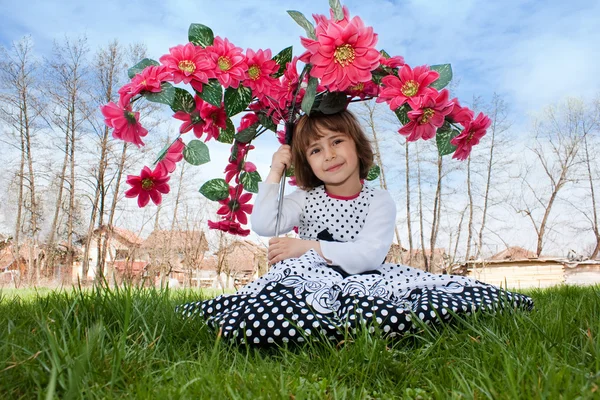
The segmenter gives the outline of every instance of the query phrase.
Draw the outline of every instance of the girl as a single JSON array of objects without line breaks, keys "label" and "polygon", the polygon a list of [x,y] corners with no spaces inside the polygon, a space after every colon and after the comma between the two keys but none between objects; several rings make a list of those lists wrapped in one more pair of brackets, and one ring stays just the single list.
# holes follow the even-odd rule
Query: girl
[{"label": "girl", "polygon": [[294,130],[292,146],[283,145],[273,156],[270,173],[259,189],[251,218],[253,230],[261,236],[274,236],[278,201],[279,183],[285,167],[294,166],[299,189],[284,198],[280,224],[281,232],[288,232],[297,227],[300,238],[279,237],[270,239],[268,251],[269,272],[232,295],[184,305],[182,312],[189,316],[201,312],[209,325],[221,331],[225,338],[236,338],[244,343],[263,344],[305,341],[310,336],[340,339],[348,329],[353,333],[360,324],[368,324],[371,332],[376,324],[387,335],[392,337],[414,329],[413,319],[418,318],[426,323],[449,319],[452,313],[467,313],[481,309],[495,309],[507,306],[531,309],[534,303],[528,297],[504,291],[493,286],[461,276],[431,274],[403,265],[383,263],[393,240],[396,211],[395,203],[387,191],[371,188],[362,184],[373,162],[373,153],[368,140],[354,116],[347,110],[333,115],[313,114],[301,117]]}]

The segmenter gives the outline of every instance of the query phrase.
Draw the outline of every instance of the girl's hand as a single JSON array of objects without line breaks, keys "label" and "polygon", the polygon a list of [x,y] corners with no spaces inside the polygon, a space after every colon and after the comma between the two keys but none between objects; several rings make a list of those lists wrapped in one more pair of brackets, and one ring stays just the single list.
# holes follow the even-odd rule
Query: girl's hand
[{"label": "girl's hand", "polygon": [[289,168],[291,164],[291,160],[292,156],[291,151],[291,146],[287,145],[282,145],[274,154],[272,158],[271,169],[269,175],[265,181],[267,183],[279,183],[280,179],[283,174],[284,168]]},{"label": "girl's hand", "polygon": [[278,262],[286,259],[299,257],[310,249],[315,247],[314,245],[315,241],[304,240],[296,238],[280,237],[276,237],[269,240],[268,255],[268,262],[270,266]]}]

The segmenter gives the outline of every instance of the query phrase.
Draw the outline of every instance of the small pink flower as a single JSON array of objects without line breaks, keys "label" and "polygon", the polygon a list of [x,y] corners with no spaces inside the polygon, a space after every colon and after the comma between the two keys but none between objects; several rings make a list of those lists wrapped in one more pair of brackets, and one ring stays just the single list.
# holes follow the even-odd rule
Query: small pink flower
[{"label": "small pink flower", "polygon": [[105,124],[113,129],[113,137],[128,142],[133,143],[139,147],[143,146],[144,144],[141,138],[147,135],[148,131],[139,124],[139,112],[132,112],[130,104],[124,108],[119,107],[112,102],[109,103],[101,107],[101,111],[105,119]]},{"label": "small pink flower", "polygon": [[132,186],[132,187],[124,193],[127,198],[138,198],[138,206],[141,208],[146,206],[151,198],[155,205],[160,205],[162,200],[162,194],[167,194],[170,190],[168,183],[167,183],[171,177],[165,174],[163,168],[158,166],[152,171],[146,165],[142,170],[140,176],[128,175],[127,178],[126,183]]},{"label": "small pink flower", "polygon": [[372,76],[371,72],[379,66],[380,54],[375,48],[377,41],[377,35],[373,31],[373,27],[366,27],[360,17],[356,16],[350,20],[345,8],[343,21],[336,21],[333,17],[329,20],[322,16],[314,16],[317,26],[315,31],[316,41],[301,37],[301,43],[308,50],[300,56],[300,60],[313,65],[309,75],[321,79],[321,84],[328,87],[332,91],[343,91],[362,82],[370,81]]},{"label": "small pink flower", "polygon": [[[284,73],[280,79],[279,89],[272,95],[277,101],[279,109],[285,109],[292,104],[293,97],[297,90],[299,82],[299,75],[297,71],[297,64],[298,58],[294,57],[292,61],[287,64]],[[298,94],[296,104],[300,105],[305,89],[301,88]]]},{"label": "small pink flower", "polygon": [[179,130],[181,134],[188,132],[193,129],[195,137],[201,138],[204,131],[205,124],[204,120],[200,117],[200,112],[203,102],[201,98],[197,96],[194,96],[196,108],[192,113],[188,113],[184,111],[178,111],[172,116],[176,119],[183,121],[184,123],[181,125]]},{"label": "small pink flower", "polygon": [[399,77],[392,75],[388,75],[382,79],[383,88],[381,91],[377,100],[378,103],[386,101],[392,110],[395,110],[406,102],[414,109],[418,108],[419,98],[429,93],[436,93],[435,89],[427,87],[439,77],[439,73],[431,70],[426,66],[418,66],[413,69],[409,66],[405,64],[399,71]]},{"label": "small pink flower", "polygon": [[240,223],[228,220],[223,220],[218,222],[214,222],[209,220],[208,225],[210,229],[216,229],[232,234],[242,236],[247,236],[250,234],[250,230],[242,229]]},{"label": "small pink flower", "polygon": [[205,124],[203,129],[207,134],[205,141],[206,142],[212,138],[217,139],[220,134],[220,129],[226,129],[227,117],[223,104],[221,107],[217,107],[207,102],[200,101],[200,116],[204,121]]},{"label": "small pink flower", "polygon": [[118,93],[120,94],[120,105],[128,105],[132,97],[143,92],[149,92],[156,93],[161,92],[161,83],[167,81],[172,80],[172,73],[168,71],[166,66],[148,66],[138,74],[135,75],[130,82],[119,89]]},{"label": "small pink flower", "polygon": [[173,82],[177,84],[181,82],[187,84],[191,83],[195,90],[201,91],[202,87],[201,83],[207,83],[210,78],[215,78],[215,64],[209,56],[204,48],[195,45],[190,42],[185,45],[179,45],[169,49],[170,54],[164,55],[160,58],[160,62],[167,67],[167,70],[173,74]]},{"label": "small pink flower", "polygon": [[459,102],[457,98],[455,98],[451,101],[454,105],[452,112],[448,115],[447,119],[451,122],[459,123],[464,126],[468,122],[474,119],[474,112],[467,107],[461,107]]},{"label": "small pink flower", "polygon": [[243,83],[246,87],[251,88],[254,95],[260,98],[264,96],[270,96],[272,92],[278,84],[278,80],[272,77],[271,75],[279,70],[279,65],[271,59],[272,57],[270,49],[264,50],[259,50],[255,52],[249,48],[246,52],[248,69],[246,74],[246,78]]},{"label": "small pink flower", "polygon": [[222,218],[239,221],[242,224],[247,224],[247,215],[251,213],[253,208],[252,204],[246,204],[252,197],[252,193],[242,193],[244,188],[240,185],[233,187],[231,185],[229,189],[230,197],[218,202],[223,206],[217,210],[217,214],[225,217]]},{"label": "small pink flower", "polygon": [[164,175],[171,173],[176,169],[176,164],[183,159],[183,151],[185,147],[184,141],[180,138],[172,144],[167,151],[164,158],[157,165],[164,169]]},{"label": "small pink flower", "polygon": [[246,113],[241,119],[240,125],[237,130],[238,133],[252,126],[253,125],[260,123],[259,122],[258,118],[255,113]]},{"label": "small pink flower", "polygon": [[479,113],[476,119],[465,123],[465,129],[458,135],[451,140],[451,144],[458,146],[452,158],[460,160],[464,160],[468,158],[473,146],[478,144],[480,140],[486,133],[487,128],[491,125],[491,119],[482,113]]},{"label": "small pink flower", "polygon": [[288,181],[288,184],[291,186],[297,186],[296,178],[295,176],[291,176]]},{"label": "small pink flower", "polygon": [[285,131],[281,130],[279,132],[278,130],[276,134],[279,142],[279,143],[283,145],[286,144]]},{"label": "small pink flower", "polygon": [[362,82],[357,84],[358,85],[353,86],[346,90],[346,93],[353,97],[358,97],[363,100],[367,97],[377,97],[379,90],[379,86],[371,81],[366,82]]},{"label": "small pink flower", "polygon": [[396,56],[388,58],[383,57],[382,55],[380,59],[380,64],[384,66],[386,66],[390,68],[396,68],[405,65],[405,63],[404,58],[400,56]]},{"label": "small pink flower", "polygon": [[410,120],[407,124],[398,131],[401,134],[407,136],[407,141],[415,141],[420,138],[427,140],[435,136],[437,128],[439,128],[444,124],[445,118],[452,110],[453,104],[448,101],[449,94],[448,90],[444,89],[437,96],[427,95],[420,99],[419,109],[407,113]]},{"label": "small pink flower", "polygon": [[220,84],[226,88],[230,87],[237,88],[241,81],[245,80],[245,73],[248,68],[244,54],[242,49],[233,45],[227,38],[223,39],[217,36],[214,40],[213,45],[206,47],[207,56],[211,59],[215,66],[215,75]]}]

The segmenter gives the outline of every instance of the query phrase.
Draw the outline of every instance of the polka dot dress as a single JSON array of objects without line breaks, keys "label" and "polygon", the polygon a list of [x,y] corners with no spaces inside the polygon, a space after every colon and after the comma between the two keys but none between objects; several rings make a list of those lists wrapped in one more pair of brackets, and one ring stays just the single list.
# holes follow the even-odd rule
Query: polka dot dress
[{"label": "polka dot dress", "polygon": [[[438,323],[450,320],[453,315],[467,315],[480,310],[494,311],[509,308],[533,309],[533,301],[526,296],[510,292],[463,276],[437,275],[399,264],[383,264],[376,270],[358,275],[349,275],[339,268],[333,268],[313,249],[300,257],[284,260],[272,266],[269,272],[232,295],[224,295],[207,301],[190,303],[179,306],[177,311],[188,317],[202,315],[208,325],[220,333],[224,338],[255,345],[267,345],[304,342],[308,340],[338,340],[364,326],[373,333],[377,326],[384,336],[394,337],[413,330],[420,323]],[[364,226],[368,213],[370,201],[374,194],[372,189],[365,186],[357,198],[346,200],[329,197],[322,186],[308,192],[304,212],[300,219],[299,234],[302,239],[319,240],[352,241]]]}]

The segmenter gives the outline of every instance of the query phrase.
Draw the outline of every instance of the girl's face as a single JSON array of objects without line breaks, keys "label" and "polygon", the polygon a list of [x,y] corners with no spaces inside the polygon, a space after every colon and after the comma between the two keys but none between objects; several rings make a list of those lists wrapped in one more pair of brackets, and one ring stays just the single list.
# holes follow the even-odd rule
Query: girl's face
[{"label": "girl's face", "polygon": [[347,186],[352,187],[360,184],[360,165],[354,141],[347,134],[338,132],[331,131],[325,128],[321,128],[319,132],[322,136],[318,139],[311,141],[306,151],[306,156],[313,173],[327,186]]}]

